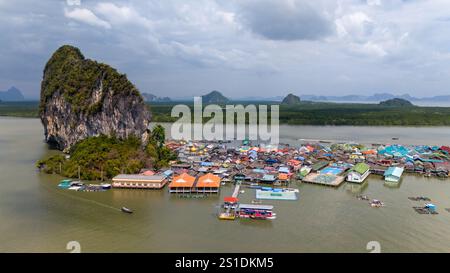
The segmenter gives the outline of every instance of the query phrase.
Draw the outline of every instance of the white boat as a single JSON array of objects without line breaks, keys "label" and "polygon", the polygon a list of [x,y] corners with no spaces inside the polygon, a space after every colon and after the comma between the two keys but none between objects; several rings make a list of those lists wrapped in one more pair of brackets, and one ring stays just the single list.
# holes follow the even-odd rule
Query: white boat
[{"label": "white boat", "polygon": [[123,207],[122,206],[121,211],[125,213],[131,214],[134,212],[132,210],[126,207]]}]

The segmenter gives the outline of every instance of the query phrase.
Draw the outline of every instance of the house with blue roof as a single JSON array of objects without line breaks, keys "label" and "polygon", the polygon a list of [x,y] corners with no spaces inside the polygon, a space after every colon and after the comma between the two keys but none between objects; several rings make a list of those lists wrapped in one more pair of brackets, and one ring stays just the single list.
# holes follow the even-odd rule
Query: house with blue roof
[{"label": "house with blue roof", "polygon": [[399,167],[390,167],[385,171],[384,176],[385,181],[392,182],[399,182],[403,173],[404,169],[405,168]]}]

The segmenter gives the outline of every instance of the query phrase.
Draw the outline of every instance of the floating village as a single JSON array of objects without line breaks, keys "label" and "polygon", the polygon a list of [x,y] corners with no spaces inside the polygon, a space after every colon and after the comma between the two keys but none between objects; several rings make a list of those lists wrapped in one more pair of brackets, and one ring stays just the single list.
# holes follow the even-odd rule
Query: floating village
[{"label": "floating village", "polygon": [[[142,189],[165,190],[180,198],[206,198],[211,195],[218,194],[223,186],[230,184],[234,187],[232,194],[223,198],[217,217],[221,220],[234,220],[240,218],[267,220],[276,219],[275,207],[270,202],[274,200],[294,201],[299,199],[300,190],[292,185],[298,183],[306,183],[337,188],[344,183],[364,184],[369,175],[378,176],[387,186],[398,187],[402,180],[402,175],[417,175],[447,179],[450,171],[450,146],[408,146],[397,144],[387,145],[375,144],[365,145],[354,143],[333,143],[326,141],[318,141],[295,146],[286,144],[275,146],[260,144],[254,144],[247,139],[240,142],[212,142],[168,141],[165,145],[178,154],[178,160],[171,162],[170,167],[159,171],[143,170],[138,174],[118,174],[110,183],[88,184],[80,181],[64,180],[60,182],[59,187],[64,189],[80,191],[105,191],[112,188],[123,189]],[[436,206],[428,196],[413,196],[408,199],[422,204],[412,207],[418,214],[438,214]],[[371,207],[381,207],[385,205],[382,200],[372,199],[364,195],[358,195],[357,199],[368,202]],[[239,194],[248,194],[254,192],[254,199],[248,204],[240,203]],[[122,212],[133,213],[131,209],[123,207]]]}]

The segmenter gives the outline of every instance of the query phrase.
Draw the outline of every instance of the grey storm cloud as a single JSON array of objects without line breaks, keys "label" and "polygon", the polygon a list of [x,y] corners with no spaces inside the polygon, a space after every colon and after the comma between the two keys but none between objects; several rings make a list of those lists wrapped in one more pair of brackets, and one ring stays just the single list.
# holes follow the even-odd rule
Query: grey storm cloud
[{"label": "grey storm cloud", "polygon": [[127,75],[140,90],[160,96],[181,97],[200,95],[212,90],[219,90],[229,97],[284,95],[286,89],[298,94],[316,93],[320,95],[382,92],[403,93],[419,96],[424,92],[436,94],[448,94],[450,82],[450,19],[450,0],[423,1],[385,0],[350,0],[340,1],[318,0],[310,1],[300,0],[123,0],[79,1],[79,5],[68,4],[76,1],[54,0],[18,0],[14,1],[0,0],[0,91],[13,85],[22,90],[26,98],[38,98],[43,67],[53,51],[63,44],[71,44],[80,48],[85,56],[111,65]]},{"label": "grey storm cloud", "polygon": [[238,17],[241,22],[247,26],[255,33],[272,40],[285,40],[289,41],[296,40],[316,40],[328,35],[332,32],[332,25],[333,23],[306,1],[272,1],[267,0],[263,1],[256,1],[244,2],[241,7],[241,12]]}]

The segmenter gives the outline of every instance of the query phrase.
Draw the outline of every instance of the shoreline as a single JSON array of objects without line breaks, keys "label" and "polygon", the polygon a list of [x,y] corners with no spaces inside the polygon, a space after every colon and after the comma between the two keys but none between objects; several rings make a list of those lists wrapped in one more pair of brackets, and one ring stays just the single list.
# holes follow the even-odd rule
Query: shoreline
[{"label": "shoreline", "polygon": [[[342,127],[356,127],[360,128],[369,127],[373,127],[378,128],[382,127],[397,128],[450,128],[450,125],[384,125],[380,124],[374,125],[368,125],[346,124],[299,124],[283,123],[279,123],[279,125],[290,126],[294,127],[295,126],[300,126],[323,127],[337,128]],[[19,115],[4,115],[0,114],[0,118],[6,118],[29,119],[35,119],[40,120],[39,117]],[[149,123],[162,124],[170,124],[175,122],[165,121],[153,121],[153,120]],[[192,121],[191,124],[195,124]],[[246,124],[246,126],[248,125],[250,124]],[[207,122],[203,123],[204,124]]]}]

